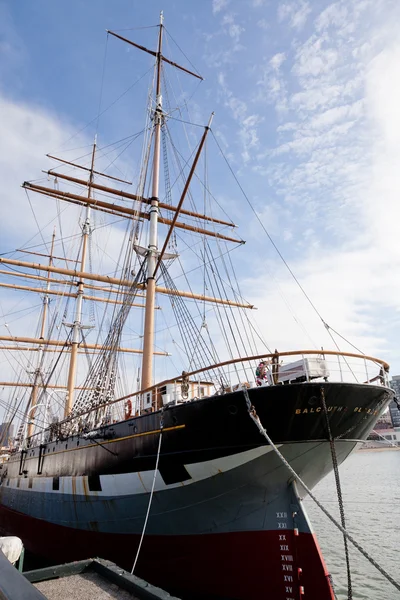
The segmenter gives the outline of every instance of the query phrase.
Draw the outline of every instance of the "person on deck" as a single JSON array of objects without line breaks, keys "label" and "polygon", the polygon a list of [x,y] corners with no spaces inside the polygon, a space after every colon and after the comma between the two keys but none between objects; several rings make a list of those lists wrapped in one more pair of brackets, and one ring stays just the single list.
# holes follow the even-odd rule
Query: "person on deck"
[{"label": "person on deck", "polygon": [[267,366],[268,362],[266,361],[261,361],[258,366],[256,370],[256,385],[259,386],[265,385],[267,382]]}]

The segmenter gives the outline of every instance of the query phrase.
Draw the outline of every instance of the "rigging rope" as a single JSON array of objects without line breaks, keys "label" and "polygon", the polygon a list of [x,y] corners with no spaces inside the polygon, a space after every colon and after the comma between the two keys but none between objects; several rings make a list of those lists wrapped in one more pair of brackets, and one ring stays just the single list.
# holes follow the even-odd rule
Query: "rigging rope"
[{"label": "rigging rope", "polygon": [[328,518],[342,533],[377,570],[400,592],[400,583],[393,579],[389,573],[378,563],[369,554],[328,511],[312,492],[306,484],[295,471],[270,438],[266,430],[263,426],[256,412],[254,407],[251,403],[247,388],[242,388],[244,395],[249,415],[256,425],[260,432],[266,440],[272,449],[289,471],[296,481],[298,481],[310,497],[320,509]]}]

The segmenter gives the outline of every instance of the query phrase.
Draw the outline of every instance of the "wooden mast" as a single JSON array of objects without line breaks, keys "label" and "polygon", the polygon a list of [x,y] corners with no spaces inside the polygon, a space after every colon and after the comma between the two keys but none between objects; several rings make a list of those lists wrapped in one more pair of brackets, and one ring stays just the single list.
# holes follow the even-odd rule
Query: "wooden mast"
[{"label": "wooden mast", "polygon": [[[75,309],[75,315],[74,322],[72,326],[72,343],[68,375],[67,392],[64,410],[64,419],[68,416],[72,408],[74,397],[74,389],[76,376],[78,349],[80,341],[82,322],[81,324],[82,314],[82,308],[84,288],[84,281],[82,277],[78,283],[78,288]],[[90,232],[90,217],[91,207],[87,203],[85,220],[82,231],[82,242],[81,265],[81,271],[85,270],[87,251]],[[94,166],[96,147],[96,135],[95,137],[93,147],[88,185],[88,192],[87,196],[89,200],[91,196],[91,186],[94,176]]]},{"label": "wooden mast", "polygon": [[157,258],[158,244],[158,219],[160,147],[161,128],[163,117],[161,87],[162,40],[163,32],[163,14],[161,10],[156,61],[156,106],[154,116],[154,143],[153,166],[152,195],[150,213],[149,240],[147,262],[146,301],[144,325],[143,352],[141,376],[141,387],[144,389],[152,385],[152,369],[154,338],[154,313],[156,285],[155,270]]},{"label": "wooden mast", "polygon": [[[43,346],[41,345],[38,355],[37,366],[34,373],[34,380],[33,384],[27,412],[28,422],[27,433],[27,437],[30,437],[33,433],[36,410],[37,400],[39,389],[39,385],[42,374]],[[44,341],[45,330],[47,318],[49,299],[48,293],[50,289],[51,273],[49,270],[47,277],[47,281],[46,292],[43,298],[43,309],[40,334],[39,339]],[[53,232],[50,252],[49,261],[49,266],[52,267],[55,236],[55,229]]]}]

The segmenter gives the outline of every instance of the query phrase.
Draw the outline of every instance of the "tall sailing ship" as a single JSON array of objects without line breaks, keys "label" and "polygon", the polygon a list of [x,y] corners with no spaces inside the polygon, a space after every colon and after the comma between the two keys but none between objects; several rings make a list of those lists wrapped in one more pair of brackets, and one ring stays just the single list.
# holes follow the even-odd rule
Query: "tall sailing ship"
[{"label": "tall sailing ship", "polygon": [[[14,446],[0,471],[0,526],[4,532],[20,536],[29,550],[58,562],[96,556],[108,558],[184,598],[255,600],[333,599],[332,583],[302,502],[303,491],[275,451],[276,447],[310,489],[333,469],[332,441],[339,464],[366,438],[393,395],[387,384],[388,364],[376,358],[333,350],[270,351],[250,315],[254,307],[242,297],[231,259],[231,250],[243,243],[211,192],[206,166],[201,177],[198,164],[206,165],[206,147],[212,137],[211,118],[187,161],[170,136],[169,123],[184,121],[167,99],[166,72],[170,69],[201,80],[197,71],[174,62],[163,53],[165,30],[161,17],[156,51],[151,50],[111,30],[108,35],[154,57],[154,67],[144,129],[125,144],[142,138],[141,165],[133,194],[124,179],[98,170],[97,163],[106,153],[96,142],[81,162],[51,155],[57,166],[45,172],[54,185],[25,181],[24,190],[73,206],[81,222],[77,259],[55,254],[56,236],[43,241],[42,263],[0,256],[2,275],[27,279],[30,285],[2,283],[3,287],[40,293],[43,300],[36,336],[1,336],[2,349],[9,354],[18,351],[24,358],[22,375],[14,382],[1,381],[0,386],[11,391],[4,420],[19,426]],[[118,266],[113,274],[93,272],[93,263],[101,270],[101,260],[93,260],[93,235],[98,234],[98,247],[106,249],[106,227],[121,219]],[[171,357],[162,345],[161,330],[173,340],[174,353]],[[275,447],[263,437],[253,421],[256,413]],[[124,344],[126,332],[139,341],[139,349]],[[266,364],[256,381],[255,370],[262,359]],[[169,176],[171,163],[175,170],[174,180]]]}]

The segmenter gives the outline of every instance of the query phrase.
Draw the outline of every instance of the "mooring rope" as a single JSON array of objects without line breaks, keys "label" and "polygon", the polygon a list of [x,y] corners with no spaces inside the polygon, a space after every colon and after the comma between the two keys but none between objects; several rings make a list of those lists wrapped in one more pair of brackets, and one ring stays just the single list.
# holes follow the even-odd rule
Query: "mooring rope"
[{"label": "mooring rope", "polygon": [[156,477],[158,469],[159,460],[161,449],[162,437],[163,427],[163,423],[162,410],[161,410],[160,433],[157,453],[155,466],[154,471],[151,491],[145,519],[140,540],[131,572],[132,575],[134,571],[139,557],[139,556],[146,529],[152,502],[154,492]]},{"label": "mooring rope", "polygon": [[269,436],[266,430],[261,423],[253,405],[251,403],[248,393],[247,388],[243,388],[243,390],[249,414],[261,433],[267,441],[270,446],[293,476],[300,484],[325,515],[359,551],[400,593],[400,583],[393,579],[390,574],[373,559],[367,552],[329,512],[325,508],[291,466],[275,445]]}]

